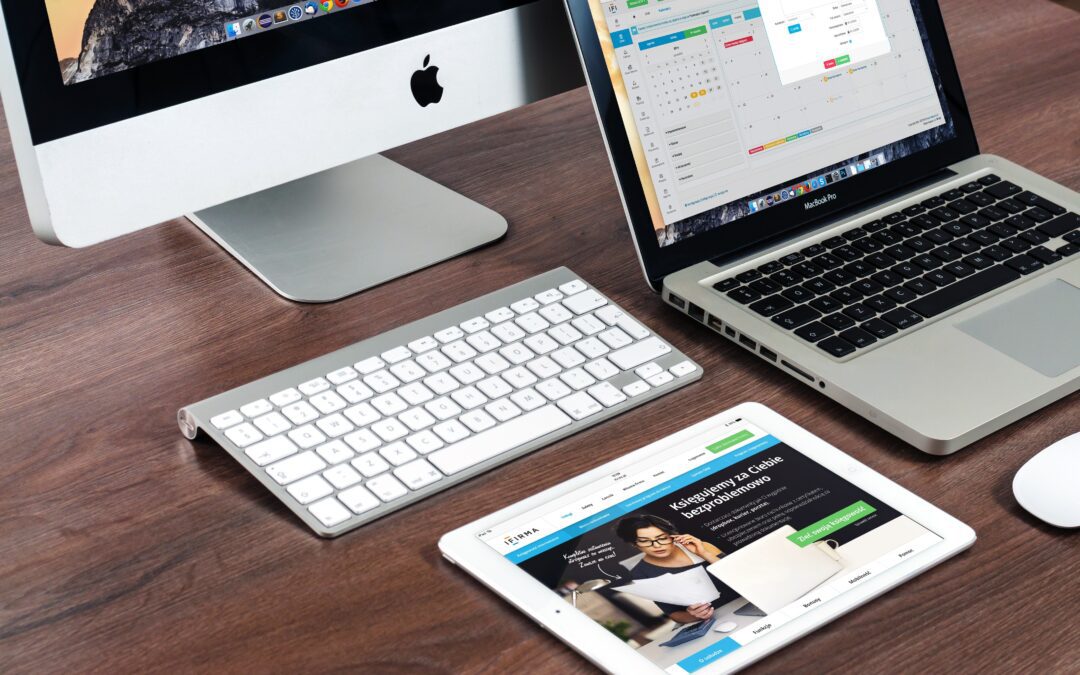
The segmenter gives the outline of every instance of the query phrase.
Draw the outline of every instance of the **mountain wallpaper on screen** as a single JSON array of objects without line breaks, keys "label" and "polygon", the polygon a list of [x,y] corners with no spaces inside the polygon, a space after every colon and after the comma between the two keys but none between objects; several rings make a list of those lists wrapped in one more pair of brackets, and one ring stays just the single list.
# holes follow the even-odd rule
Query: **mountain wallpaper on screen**
[{"label": "mountain wallpaper on screen", "polygon": [[224,42],[226,22],[281,6],[281,0],[94,0],[82,30],[81,47],[77,58],[63,58],[60,63],[64,82],[68,84],[87,80]]}]

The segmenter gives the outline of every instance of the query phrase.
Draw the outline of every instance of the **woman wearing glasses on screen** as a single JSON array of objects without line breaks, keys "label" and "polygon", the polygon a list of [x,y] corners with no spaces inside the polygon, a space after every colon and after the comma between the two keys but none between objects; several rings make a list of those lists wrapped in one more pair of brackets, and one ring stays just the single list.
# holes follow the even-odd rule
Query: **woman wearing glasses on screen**
[{"label": "woman wearing glasses on screen", "polygon": [[[642,579],[686,571],[694,567],[703,567],[715,562],[724,554],[719,548],[692,535],[679,533],[676,527],[664,518],[650,514],[639,514],[623,518],[616,524],[615,533],[619,538],[636,547],[644,556],[630,568],[630,579]],[[711,618],[715,608],[740,597],[737,593],[710,574],[710,578],[721,596],[710,603],[701,603],[685,607],[659,602],[654,603],[671,619],[680,623],[692,623]]]}]

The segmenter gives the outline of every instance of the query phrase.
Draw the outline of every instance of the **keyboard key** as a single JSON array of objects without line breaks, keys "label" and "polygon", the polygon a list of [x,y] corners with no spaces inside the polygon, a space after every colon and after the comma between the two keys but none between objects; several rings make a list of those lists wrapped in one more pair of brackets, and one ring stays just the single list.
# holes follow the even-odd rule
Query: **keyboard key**
[{"label": "keyboard key", "polygon": [[446,443],[455,443],[469,436],[471,432],[461,423],[456,420],[451,420],[435,426],[432,430]]},{"label": "keyboard key", "polygon": [[598,380],[605,380],[618,374],[619,370],[609,361],[605,358],[599,358],[585,365],[585,369]]},{"label": "keyboard key", "polygon": [[337,489],[345,489],[363,480],[357,471],[347,464],[342,464],[338,466],[334,466],[327,470],[322,475],[327,481]]},{"label": "keyboard key", "polygon": [[943,270],[936,270],[924,275],[923,279],[939,287],[945,286],[955,281],[956,277],[953,275]]},{"label": "keyboard key", "polygon": [[772,321],[783,328],[792,330],[821,317],[821,312],[809,306],[799,306],[773,317]]},{"label": "keyboard key", "polygon": [[335,391],[325,391],[311,397],[309,401],[319,412],[325,415],[344,409],[347,405],[345,401]]},{"label": "keyboard key", "polygon": [[350,380],[355,379],[358,375],[357,371],[351,367],[346,366],[330,373],[325,377],[332,385],[340,385]]},{"label": "keyboard key", "polygon": [[240,423],[245,419],[238,410],[231,410],[215,416],[211,418],[210,423],[218,429],[223,430]]},{"label": "keyboard key", "polygon": [[985,189],[984,193],[989,195],[997,199],[1003,199],[1017,194],[1023,191],[1020,187],[1008,181],[1001,181]]},{"label": "keyboard key", "polygon": [[588,389],[587,393],[605,407],[610,407],[623,402],[627,400],[627,395],[606,381]]},{"label": "keyboard key", "polygon": [[[484,317],[474,317],[461,323],[459,326],[465,333],[470,335],[487,328],[491,325]],[[412,354],[407,354],[396,360],[403,360],[403,358],[407,358]],[[397,361],[388,360],[386,354],[383,354],[383,358],[392,363]]]},{"label": "keyboard key", "polygon": [[297,447],[285,436],[277,436],[254,444],[245,450],[245,454],[261,467],[298,452]]},{"label": "keyboard key", "polygon": [[1005,262],[1005,265],[1019,273],[1025,275],[1030,274],[1043,268],[1044,264],[1032,256],[1026,255],[1019,255]]},{"label": "keyboard key", "polygon": [[875,337],[868,332],[858,328],[853,328],[839,333],[840,337],[859,348],[864,348],[877,341]]},{"label": "keyboard key", "polygon": [[308,507],[309,512],[314,516],[326,527],[333,527],[346,521],[351,517],[349,510],[344,507],[338,500],[333,497],[328,497]]},{"label": "keyboard key", "polygon": [[379,454],[393,466],[399,466],[416,458],[418,454],[404,442],[395,442],[384,447],[379,450]]},{"label": "keyboard key", "polygon": [[587,285],[583,281],[576,279],[575,280],[565,283],[559,286],[559,290],[564,294],[568,296],[573,295],[587,289]]},{"label": "keyboard key", "polygon": [[675,377],[684,377],[691,374],[696,370],[696,366],[691,361],[683,361],[669,368],[669,370]]},{"label": "keyboard key", "polygon": [[989,174],[980,178],[979,178],[977,182],[984,186],[988,186],[998,182],[1001,180],[997,175],[993,174]]},{"label": "keyboard key", "polygon": [[866,322],[861,325],[862,330],[866,331],[878,339],[884,339],[898,332],[894,326],[879,318],[875,318]]},{"label": "keyboard key", "polygon": [[812,322],[801,327],[795,331],[796,335],[805,340],[811,342],[816,342],[833,334],[834,330],[819,322]]},{"label": "keyboard key", "polygon": [[394,470],[394,475],[411,490],[418,490],[442,479],[442,474],[424,459],[418,459]]},{"label": "keyboard key", "polygon": [[364,513],[378,506],[381,502],[370,491],[360,485],[343,491],[337,495],[338,499],[357,515]]},{"label": "keyboard key", "polygon": [[331,438],[335,438],[354,430],[355,427],[338,412],[317,421],[316,425],[322,433]]},{"label": "keyboard key", "polygon": [[516,392],[510,396],[510,399],[524,411],[528,412],[547,404],[547,399],[534,389],[529,387]]},{"label": "keyboard key", "polygon": [[1080,245],[1071,243],[1069,243],[1063,246],[1062,246],[1056,250],[1057,254],[1063,257],[1071,256],[1077,253],[1080,249]]},{"label": "keyboard key", "polygon": [[343,413],[353,424],[359,427],[365,426],[381,418],[381,416],[369,403],[362,403],[344,410]]},{"label": "keyboard key", "polygon": [[298,388],[303,395],[307,396],[311,396],[320,392],[330,389],[331,385],[326,379],[319,377],[299,385]]},{"label": "keyboard key", "polygon": [[743,283],[748,283],[761,277],[761,273],[756,270],[747,270],[736,275],[737,280]]},{"label": "keyboard key", "polygon": [[851,318],[839,313],[836,313],[824,318],[822,321],[825,325],[837,330],[842,330],[852,327],[856,324]]},{"label": "keyboard key", "polygon": [[629,370],[671,352],[671,348],[657,337],[651,337],[613,352],[606,357],[621,370]]},{"label": "keyboard key", "polygon": [[228,439],[239,448],[245,448],[263,439],[263,434],[251,424],[246,422],[231,427],[224,432]]},{"label": "keyboard key", "polygon": [[[456,326],[453,326],[434,333],[435,339],[441,343],[445,344],[453,342],[464,337],[464,332]],[[381,368],[384,364],[380,362],[377,368]],[[359,365],[356,369],[360,370]]]},{"label": "keyboard key", "polygon": [[1038,230],[1049,237],[1058,237],[1074,230],[1080,229],[1080,215],[1070,212],[1038,225]]},{"label": "keyboard key", "polygon": [[286,485],[327,468],[326,463],[313,452],[308,451],[282,460],[268,467],[266,471],[276,482],[282,485]]},{"label": "keyboard key", "polygon": [[922,317],[905,308],[897,308],[888,312],[880,317],[887,321],[897,328],[903,330],[908,328],[922,321]]},{"label": "keyboard key", "polygon": [[493,458],[505,452],[542,437],[571,423],[572,419],[555,406],[548,405],[523,415],[495,428],[473,436],[441,450],[432,453],[428,458],[443,474],[452,475]]},{"label": "keyboard key", "polygon": [[825,339],[817,343],[820,348],[835,357],[839,358],[847,355],[855,351],[855,346],[840,337],[833,336]]},{"label": "keyboard key", "polygon": [[538,313],[547,320],[554,325],[570,320],[574,316],[567,309],[560,305],[550,305],[540,309]]},{"label": "keyboard key", "polygon": [[[439,344],[437,340],[430,335],[408,343],[407,348],[415,354],[421,354],[436,348]],[[490,313],[495,314],[500,311],[510,314],[507,318],[512,318],[513,314],[506,308]]]},{"label": "keyboard key", "polygon": [[790,309],[795,304],[790,300],[777,294],[752,303],[748,308],[757,313],[767,317],[784,310]]},{"label": "keyboard key", "polygon": [[358,453],[362,454],[379,447],[382,443],[376,435],[369,429],[364,428],[349,434],[344,437],[344,441],[354,450]]},{"label": "keyboard key", "polygon": [[313,425],[308,424],[288,432],[289,438],[299,446],[304,449],[311,448],[322,443],[327,440],[325,435]]},{"label": "keyboard key", "polygon": [[875,312],[880,313],[887,311],[894,308],[896,304],[892,299],[888,298],[884,293],[870,298],[864,299],[863,304],[865,305]]},{"label": "keyboard key", "polygon": [[543,305],[548,305],[564,298],[563,294],[556,289],[549,289],[547,290],[535,295],[534,298]]},{"label": "keyboard key", "polygon": [[953,262],[942,268],[948,273],[960,278],[969,276],[975,272],[975,269],[964,263],[960,262]]},{"label": "keyboard key", "polygon": [[496,421],[483,410],[472,410],[458,419],[473,432],[481,432],[496,425]]},{"label": "keyboard key", "polygon": [[558,401],[557,405],[574,419],[579,420],[597,413],[603,409],[603,406],[585,392],[579,392],[563,398]]},{"label": "keyboard key", "polygon": [[380,499],[384,502],[390,502],[408,494],[408,489],[391,474],[384,474],[368,481],[366,487]]},{"label": "keyboard key", "polygon": [[537,301],[530,297],[513,303],[510,305],[510,309],[519,314],[523,314],[531,312],[539,308],[540,305]]},{"label": "keyboard key", "polygon": [[674,380],[674,376],[668,372],[664,371],[651,377],[646,380],[652,387],[660,387]]},{"label": "keyboard key", "polygon": [[890,299],[898,303],[906,303],[917,298],[918,294],[902,286],[898,286],[887,290],[884,295]]},{"label": "keyboard key", "polygon": [[240,412],[245,416],[249,418],[254,418],[269,412],[274,408],[267,399],[260,399],[245,405],[240,408]]},{"label": "keyboard key", "polygon": [[[572,368],[585,363],[586,359],[580,352],[570,346],[551,353],[550,358],[564,368]],[[613,340],[607,343],[613,347],[617,344],[626,344],[618,341]],[[632,342],[629,338],[626,338],[626,343]],[[603,339],[605,334],[601,333],[601,338]],[[618,329],[610,329],[613,331],[618,331]]]},{"label": "keyboard key", "polygon": [[334,488],[320,476],[316,475],[296,482],[289,486],[287,490],[298,502],[305,505],[334,493]]},{"label": "keyboard key", "polygon": [[828,296],[822,296],[810,301],[809,305],[814,308],[824,313],[829,313],[841,308],[843,304]]},{"label": "keyboard key", "polygon": [[565,299],[561,302],[564,306],[575,314],[579,315],[587,313],[607,304],[607,300],[597,292],[590,289]]},{"label": "keyboard key", "polygon": [[382,473],[390,469],[390,465],[381,456],[374,452],[370,452],[361,455],[351,461],[351,465],[356,469],[364,476],[370,478]]},{"label": "keyboard key", "polygon": [[714,289],[721,292],[726,292],[739,286],[739,282],[733,278],[727,278],[713,284]]},{"label": "keyboard key", "polygon": [[406,441],[413,450],[422,454],[427,454],[441,448],[445,445],[442,440],[430,430],[425,430],[411,436],[407,437]]},{"label": "keyboard key", "polygon": [[727,297],[741,304],[747,304],[757,300],[761,297],[760,293],[746,287],[739,287],[728,292]]},{"label": "keyboard key", "polygon": [[337,388],[337,393],[349,403],[354,404],[361,402],[368,399],[374,395],[373,391],[363,383],[357,380],[353,380],[342,385]]},{"label": "keyboard key", "polygon": [[276,393],[270,396],[269,399],[272,403],[280,408],[303,399],[299,391],[293,388],[289,388]]},{"label": "keyboard key", "polygon": [[844,314],[848,316],[857,322],[861,322],[873,317],[877,313],[864,303],[855,303],[842,310]]},{"label": "keyboard key", "polygon": [[336,439],[317,447],[316,451],[323,460],[332,465],[347,461],[353,458],[356,454],[341,440]]},{"label": "keyboard key", "polygon": [[977,253],[963,259],[966,264],[977,270],[982,270],[992,265],[994,261],[982,253]]}]

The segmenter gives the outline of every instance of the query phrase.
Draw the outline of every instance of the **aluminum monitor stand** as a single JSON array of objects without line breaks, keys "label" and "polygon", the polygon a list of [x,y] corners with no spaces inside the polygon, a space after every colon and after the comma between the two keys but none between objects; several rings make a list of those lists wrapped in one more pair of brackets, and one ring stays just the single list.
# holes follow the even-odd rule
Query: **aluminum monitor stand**
[{"label": "aluminum monitor stand", "polygon": [[453,257],[501,238],[507,231],[507,221],[497,213],[382,156],[376,155],[188,215],[189,219],[281,296],[299,302],[318,303],[336,300]]}]

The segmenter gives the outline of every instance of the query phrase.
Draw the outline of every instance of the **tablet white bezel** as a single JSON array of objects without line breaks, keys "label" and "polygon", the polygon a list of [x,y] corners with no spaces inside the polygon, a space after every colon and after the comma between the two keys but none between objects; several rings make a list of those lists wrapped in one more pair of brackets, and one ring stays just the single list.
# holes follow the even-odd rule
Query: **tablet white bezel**
[{"label": "tablet white bezel", "polygon": [[505,558],[477,537],[478,533],[554,501],[645,458],[660,453],[740,416],[942,537],[943,541],[922,551],[873,578],[729,654],[697,672],[702,675],[728,673],[740,669],[846,613],[974,544],[976,534],[971,528],[761,404],[744,403],[529,498],[445,534],[438,544],[444,555],[595,664],[615,673],[665,672],[581,612],[574,610],[566,601]]}]

